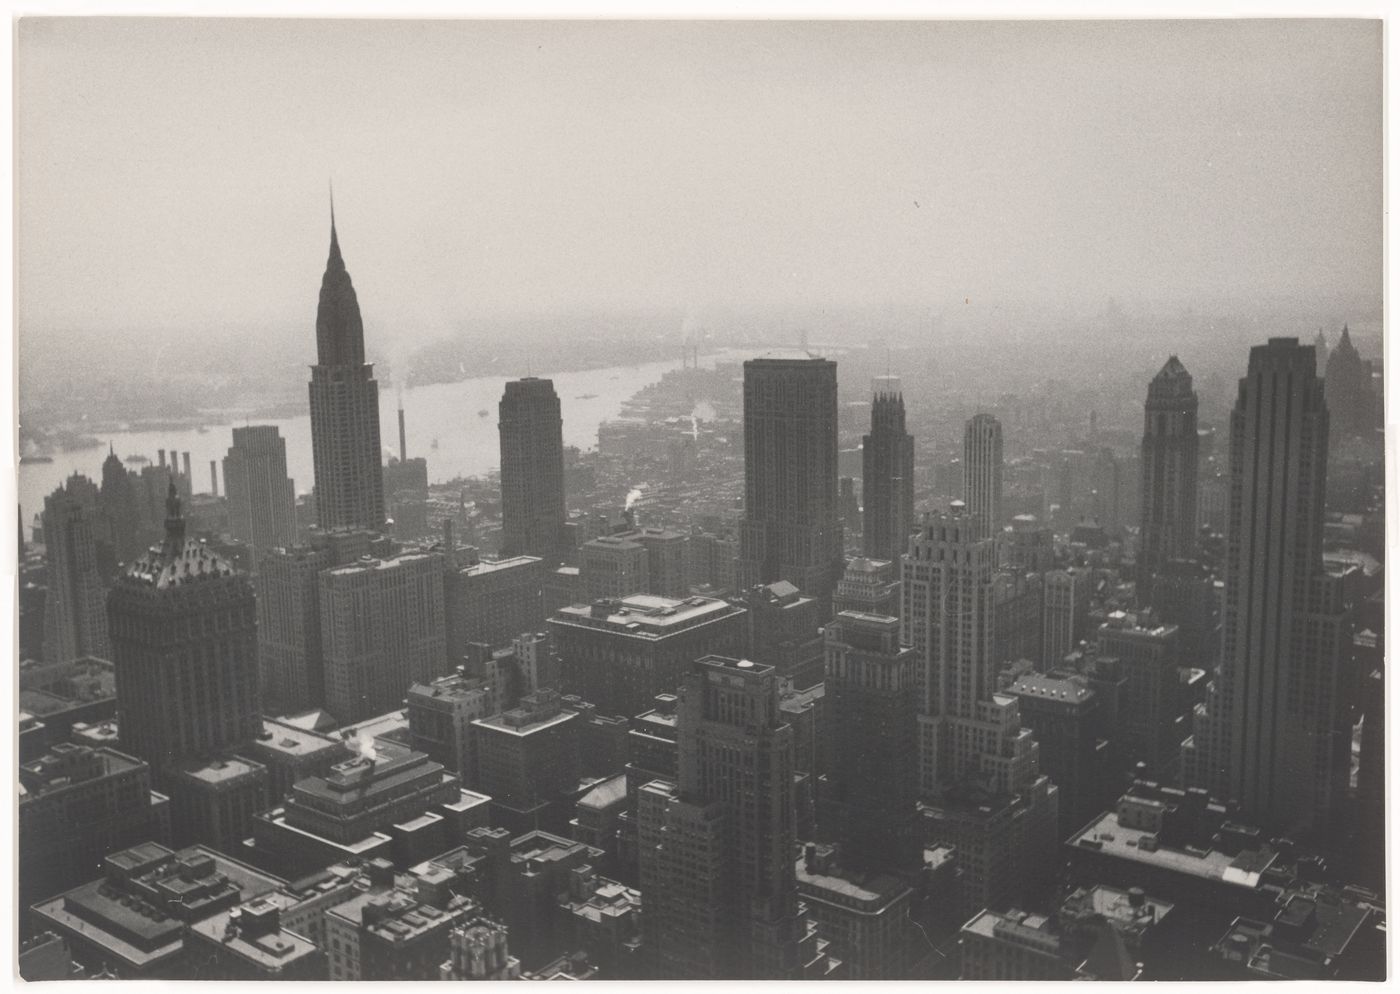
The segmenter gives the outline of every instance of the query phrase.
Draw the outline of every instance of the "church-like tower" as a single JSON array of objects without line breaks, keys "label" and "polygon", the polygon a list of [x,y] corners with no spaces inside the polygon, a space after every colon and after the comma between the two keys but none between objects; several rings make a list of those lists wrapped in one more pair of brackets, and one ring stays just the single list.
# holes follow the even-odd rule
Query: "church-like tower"
[{"label": "church-like tower", "polygon": [[913,516],[914,465],[913,438],[905,429],[905,409],[898,377],[886,376],[875,379],[871,413],[871,430],[863,439],[863,535],[865,555],[875,559],[895,561],[904,553],[914,527]]},{"label": "church-like tower", "polygon": [[330,252],[321,288],[317,314],[317,360],[309,386],[316,500],[319,526],[323,529],[342,527],[381,528],[385,521],[377,381],[373,377],[373,366],[365,362],[363,325],[355,291],[341,255],[332,205]]}]

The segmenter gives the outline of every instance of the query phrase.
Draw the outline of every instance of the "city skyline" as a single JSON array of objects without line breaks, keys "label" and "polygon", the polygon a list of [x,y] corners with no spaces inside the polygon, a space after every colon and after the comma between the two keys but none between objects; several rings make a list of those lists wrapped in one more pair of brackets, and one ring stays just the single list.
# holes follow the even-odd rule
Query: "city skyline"
[{"label": "city skyline", "polygon": [[[403,190],[379,178],[375,204],[357,198],[353,284],[332,199],[324,268],[299,286],[296,332],[272,346],[251,335],[225,358],[213,335],[165,342],[132,366],[114,341],[69,361],[61,335],[42,345],[43,403],[26,415],[18,477],[45,510],[17,523],[18,973],[24,980],[1383,980],[1388,969],[1385,814],[1386,381],[1350,307],[1317,327],[1294,314],[1218,337],[1206,311],[1158,324],[1110,296],[1125,280],[1259,295],[1314,286],[1354,297],[1379,240],[1288,237],[1330,202],[1336,234],[1375,226],[1373,174],[1339,158],[1347,183],[1298,178],[1339,92],[1373,83],[1363,63],[1310,79],[1277,108],[1257,88],[1288,60],[1377,42],[1369,22],[328,22],[19,21],[19,46],[41,60],[63,46],[101,76],[95,37],[134,53],[162,32],[190,32],[180,58],[133,65],[102,99],[167,115],[199,94],[145,91],[206,54],[204,87],[218,89],[218,46],[244,39],[245,103],[207,92],[202,116],[150,141],[143,161],[178,211],[203,212],[224,195],[181,188],[179,174],[265,118],[238,182],[257,183],[260,156],[297,120],[309,144],[357,129],[365,163],[398,163]],[[480,323],[507,299],[606,309],[567,342],[504,321],[482,336],[422,319],[489,270],[494,291],[468,297]],[[721,278],[736,309],[802,304],[823,321],[711,322],[694,305],[666,332],[608,317],[622,287],[635,307]],[[432,180],[485,149],[509,164],[502,187],[459,185],[507,221],[474,226]],[[253,320],[280,307],[274,285],[227,301],[208,293],[147,294],[150,318],[213,306]],[[925,201],[942,255],[890,209],[925,165],[968,202]],[[899,290],[952,273],[982,316],[899,311]],[[302,249],[299,208],[260,227],[259,261]],[[239,242],[257,207],[226,218],[180,263],[209,261]],[[1089,288],[1110,298],[1096,319],[1043,334]],[[122,266],[152,263],[131,246],[111,271],[108,318],[124,310]],[[488,106],[499,140],[439,126]],[[420,237],[394,261],[383,205]],[[466,38],[488,51],[459,74],[437,75]],[[988,300],[977,289],[1010,268],[1018,289]],[[1253,188],[1257,210],[1227,214],[1234,183]],[[308,96],[300,86],[346,66],[333,93]],[[53,252],[69,215],[54,209],[40,250]],[[70,140],[99,99],[54,124]],[[1368,135],[1366,106],[1329,116]],[[511,182],[541,193],[530,203],[498,196]],[[443,236],[466,225],[479,255]],[[687,245],[664,234],[701,219]],[[1238,112],[1235,146],[1217,128]],[[260,106],[278,82],[279,114]]]}]

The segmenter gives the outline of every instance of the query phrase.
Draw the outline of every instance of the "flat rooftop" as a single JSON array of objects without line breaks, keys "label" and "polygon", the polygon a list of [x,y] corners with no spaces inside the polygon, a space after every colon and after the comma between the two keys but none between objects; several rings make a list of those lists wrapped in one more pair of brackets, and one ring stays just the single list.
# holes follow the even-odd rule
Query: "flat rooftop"
[{"label": "flat rooftop", "polygon": [[234,756],[206,761],[192,761],[182,765],[179,770],[182,776],[210,785],[228,784],[246,778],[253,777],[265,769],[259,764]]},{"label": "flat rooftop", "polygon": [[1054,677],[1034,672],[1028,672],[1017,679],[1007,692],[1014,694],[1070,702],[1084,702],[1094,697],[1094,691],[1080,682],[1070,678]]},{"label": "flat rooftop", "polygon": [[608,631],[616,634],[647,639],[663,638],[703,623],[740,614],[742,609],[718,599],[695,596],[679,599],[643,594],[635,594],[616,601],[601,602],[597,605],[577,604],[560,608],[550,619],[551,624],[566,624]]},{"label": "flat rooftop", "polygon": [[335,746],[344,746],[343,741],[333,735],[316,732],[306,727],[277,719],[264,718],[262,722],[263,734],[249,744],[251,748],[296,757],[314,755]]},{"label": "flat rooftop", "polygon": [[1117,811],[1107,811],[1071,838],[1068,843],[1071,848],[1089,849],[1146,866],[1170,870],[1200,879],[1218,881],[1224,884],[1252,890],[1259,886],[1264,872],[1276,859],[1276,855],[1247,850],[1233,857],[1219,851],[1196,848],[1190,851],[1160,845],[1154,832],[1122,826]]},{"label": "flat rooftop", "polygon": [[477,576],[482,576],[505,571],[522,569],[542,562],[542,558],[525,555],[520,555],[497,560],[482,560],[477,563],[462,567],[457,570],[458,575]]}]

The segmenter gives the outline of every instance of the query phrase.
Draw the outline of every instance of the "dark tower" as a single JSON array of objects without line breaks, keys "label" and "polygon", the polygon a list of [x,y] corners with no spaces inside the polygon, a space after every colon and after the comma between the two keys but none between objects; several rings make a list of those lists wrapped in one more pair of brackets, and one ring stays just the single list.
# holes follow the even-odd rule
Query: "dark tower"
[{"label": "dark tower", "polygon": [[1150,383],[1145,408],[1144,432],[1141,445],[1139,596],[1144,603],[1150,602],[1151,578],[1171,561],[1190,559],[1195,553],[1198,450],[1197,417],[1198,401],[1189,373],[1174,354]]},{"label": "dark tower", "polygon": [[1323,521],[1329,418],[1322,382],[1316,375],[1314,349],[1291,338],[1276,338],[1251,350],[1247,376],[1240,381],[1237,401],[1231,416],[1229,495],[1221,664],[1185,759],[1188,785],[1207,787],[1213,795],[1240,803],[1244,817],[1272,831],[1291,833],[1326,828],[1347,788],[1350,738],[1339,659],[1343,609],[1341,578],[1327,574],[1322,563]]},{"label": "dark tower", "polygon": [[999,538],[1002,522],[1003,465],[1003,435],[1001,423],[991,414],[979,413],[965,423],[963,467],[964,471],[964,501],[968,512],[982,530],[982,537]]},{"label": "dark tower", "polygon": [[875,378],[871,414],[871,431],[863,439],[863,522],[864,552],[867,557],[893,561],[905,552],[909,536],[913,530],[914,440],[905,429],[905,409],[898,377],[886,376]]},{"label": "dark tower", "polygon": [[564,482],[561,404],[551,380],[528,377],[507,383],[499,408],[503,540],[502,556],[533,555],[554,562],[561,558],[566,517]]},{"label": "dark tower", "polygon": [[1328,359],[1325,372],[1327,402],[1331,413],[1332,432],[1339,439],[1348,436],[1370,436],[1376,428],[1375,403],[1372,388],[1372,363],[1362,359],[1351,341],[1348,328],[1344,325],[1340,340]]},{"label": "dark tower", "polygon": [[117,684],[117,705],[124,750],[150,763],[159,780],[172,764],[213,755],[251,741],[261,730],[254,593],[248,579],[196,539],[187,539],[179,498],[173,481],[168,490],[164,542],[129,565],[108,596],[107,617]]},{"label": "dark tower", "polygon": [[317,364],[313,366],[309,387],[316,501],[319,525],[323,529],[343,527],[381,528],[385,520],[377,382],[373,377],[373,365],[365,363],[363,327],[356,294],[341,255],[332,208],[331,243],[317,311]]},{"label": "dark tower", "polygon": [[822,621],[829,617],[832,592],[844,569],[843,536],[839,520],[838,481],[837,384],[836,363],[802,353],[801,357],[764,357],[744,363],[745,498],[738,569],[740,589],[786,580],[819,601]]}]

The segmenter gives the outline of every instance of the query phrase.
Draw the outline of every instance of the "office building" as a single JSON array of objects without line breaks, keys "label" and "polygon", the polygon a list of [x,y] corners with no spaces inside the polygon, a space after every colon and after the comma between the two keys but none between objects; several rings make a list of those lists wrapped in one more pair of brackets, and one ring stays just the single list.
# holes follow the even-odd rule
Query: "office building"
[{"label": "office building", "polygon": [[284,926],[278,892],[272,892],[193,924],[187,933],[186,942],[192,967],[190,979],[205,981],[321,981],[329,979],[327,954],[315,942]]},{"label": "office building", "polygon": [[441,965],[439,980],[503,981],[520,979],[521,971],[520,959],[509,952],[508,929],[500,923],[485,917],[475,917],[453,929],[449,936],[450,958]]},{"label": "office building", "polygon": [[870,432],[864,436],[862,453],[863,551],[870,559],[893,560],[904,553],[909,535],[913,532],[914,456],[913,438],[905,429],[905,410],[899,377],[885,376],[874,379]]},{"label": "office building", "polygon": [[326,707],[342,722],[354,722],[400,706],[412,682],[426,682],[451,671],[447,661],[443,555],[433,552],[408,551],[382,559],[366,557],[357,562],[329,569],[319,574],[321,635]]},{"label": "office building", "polygon": [[106,853],[148,840],[170,843],[170,812],[167,798],[152,789],[149,764],[113,749],[57,743],[47,753],[20,765],[18,791],[18,874],[20,907],[27,910],[31,904],[94,878]]},{"label": "office building", "polygon": [[1044,574],[1044,588],[1043,645],[1041,660],[1045,669],[1057,668],[1067,655],[1075,649],[1088,634],[1088,618],[1090,598],[1090,575],[1087,569],[1080,567],[1069,567]]},{"label": "office building", "polygon": [[979,413],[965,423],[963,457],[964,476],[963,487],[963,499],[969,514],[979,523],[983,537],[1000,537],[1002,525],[1003,466],[1003,436],[1001,423],[991,414]]},{"label": "office building", "polygon": [[900,609],[898,557],[891,560],[874,559],[863,557],[852,557],[847,563],[833,599],[834,612],[853,611],[870,614],[897,615]]},{"label": "office building", "polygon": [[274,548],[287,548],[295,544],[297,536],[294,483],[287,475],[286,445],[275,425],[232,428],[233,441],[223,462],[229,530],[233,537],[248,546],[249,560],[255,570],[264,553]]},{"label": "office building", "polygon": [[180,501],[172,483],[167,497],[166,539],[127,567],[108,597],[108,620],[117,681],[117,703],[123,750],[150,763],[158,785],[168,767],[192,759],[210,758],[247,743],[261,731],[254,590],[249,581],[198,540],[186,539]]},{"label": "office building", "polygon": [[[138,493],[135,481],[113,449],[109,448],[109,454],[103,463],[98,505],[100,515],[104,520],[105,534],[109,536],[113,555],[118,563],[125,563],[139,555],[153,531],[143,512],[143,499]],[[22,550],[20,560],[24,558]]]},{"label": "office building", "polygon": [[818,601],[819,623],[829,617],[831,596],[844,567],[843,539],[840,527],[837,484],[837,364],[803,353],[798,357],[769,356],[744,363],[745,490],[738,582],[742,589],[784,580]]},{"label": "office building", "polygon": [[1098,630],[1098,650],[1101,655],[1116,659],[1119,672],[1127,679],[1118,700],[1119,725],[1123,732],[1114,745],[1127,764],[1144,763],[1149,774],[1165,781],[1176,782],[1182,740],[1189,731],[1181,720],[1186,707],[1179,670],[1178,628],[1174,625],[1159,625],[1149,616],[1131,614],[1112,612]]},{"label": "office building", "polygon": [[[1348,328],[1344,325],[1340,340],[1326,361],[1325,372],[1327,405],[1330,413],[1331,430],[1338,441],[1351,436],[1366,438],[1373,435],[1377,426],[1376,411],[1372,383],[1372,363],[1362,359],[1351,341]],[[1320,365],[1316,368],[1320,371],[1325,368]]]},{"label": "office building", "polygon": [[1322,830],[1330,823],[1347,788],[1350,736],[1340,674],[1341,632],[1344,613],[1341,579],[1325,572],[1321,561],[1329,419],[1322,383],[1316,376],[1313,350],[1291,338],[1276,338],[1253,348],[1231,417],[1229,526],[1226,533],[1225,592],[1221,664],[1185,759],[1188,782],[1238,802],[1246,816],[1270,829],[1294,833]]},{"label": "office building", "polygon": [[900,622],[896,617],[842,611],[825,629],[825,704],[829,721],[833,833],[839,844],[844,866],[857,870],[882,870],[910,873],[919,868],[923,849],[916,809],[918,776],[916,698],[918,659],[914,648],[900,644]]},{"label": "office building", "polygon": [[744,658],[775,667],[779,677],[798,689],[807,689],[821,682],[823,677],[824,653],[821,631],[822,607],[817,598],[804,594],[786,580],[750,588],[732,602],[746,609],[746,641],[744,645]]},{"label": "office building", "polygon": [[64,662],[84,656],[109,657],[108,624],[104,604],[106,588],[100,568],[95,528],[96,499],[86,499],[79,492],[81,484],[91,484],[76,474],[46,498],[43,518],[45,558],[48,569],[47,595],[44,604],[44,628],[43,651],[46,662]]},{"label": "office building", "polygon": [[476,757],[476,775],[473,785],[491,797],[495,823],[519,834],[541,828],[547,809],[577,788],[581,768],[586,759],[581,753],[579,738],[583,721],[577,711],[562,706],[558,692],[546,690],[525,696],[519,705],[495,716],[472,720]]},{"label": "office building", "polygon": [[957,501],[947,513],[928,515],[903,560],[903,641],[915,648],[921,672],[917,681],[919,794],[924,800],[926,840],[955,847],[963,870],[962,897],[969,909],[1003,905],[1043,883],[1055,843],[1058,791],[1039,768],[1038,747],[1028,729],[1022,728],[1016,698],[998,693],[992,658],[995,548],[979,520]]},{"label": "office building", "polygon": [[269,714],[286,714],[320,706],[326,702],[321,624],[319,575],[329,568],[350,563],[372,553],[389,554],[386,541],[365,530],[347,529],[329,532],[313,531],[307,543],[289,548],[273,548],[262,557],[254,582],[257,598],[258,630],[258,657],[264,707]]},{"label": "office building", "polygon": [[584,543],[579,549],[581,581],[585,598],[590,602],[605,599],[620,599],[636,594],[650,594],[648,550],[628,533],[601,536]]},{"label": "office building", "polygon": [[1005,693],[1016,698],[1022,724],[1031,730],[1039,747],[1040,767],[1059,790],[1059,838],[1081,827],[1111,799],[1108,792],[1118,785],[1110,778],[1110,750],[1116,751],[1119,743],[1103,738],[1109,722],[1103,711],[1101,697],[1086,678],[1077,674],[1046,674],[1024,671],[1008,683]]},{"label": "office building", "polygon": [[993,634],[992,657],[994,671],[1018,660],[1029,660],[1034,664],[1042,658],[1045,585],[1043,576],[1015,566],[1009,566],[995,573],[993,579]]},{"label": "office building", "polygon": [[439,980],[441,963],[449,957],[451,932],[481,911],[480,906],[467,896],[449,896],[440,907],[423,899],[418,888],[394,886],[386,889],[373,888],[359,893],[325,912],[330,955],[329,979],[355,981]]},{"label": "office building", "polygon": [[524,555],[541,557],[550,568],[561,563],[564,551],[565,503],[562,427],[559,398],[551,380],[529,377],[507,383],[499,405],[500,463],[502,511],[502,558]]},{"label": "office building", "polygon": [[771,666],[711,655],[696,661],[687,676],[679,705],[679,782],[654,781],[641,788],[639,800],[641,881],[647,905],[642,928],[658,977],[675,979],[798,979],[822,976],[828,964],[797,892],[793,855],[796,851],[792,731],[779,715],[777,673]]},{"label": "office building", "polygon": [[523,633],[541,631],[545,618],[542,590],[547,577],[545,562],[538,557],[521,555],[503,559],[478,561],[458,550],[447,553],[449,558],[444,584],[446,603],[447,649],[449,658],[458,659],[467,652],[467,645],[478,642],[496,648],[507,645]]},{"label": "office building", "polygon": [[635,715],[647,709],[658,694],[675,693],[693,661],[705,655],[741,651],[747,614],[743,608],[713,598],[692,597],[682,600],[637,594],[615,601],[574,605],[558,610],[547,625],[560,661],[562,690],[591,702],[604,714]]},{"label": "office building", "polygon": [[1037,573],[1044,573],[1053,568],[1055,560],[1055,550],[1052,530],[1041,523],[1038,517],[1032,514],[1021,514],[1013,517],[1010,532],[1004,532],[1001,552],[1003,561],[1007,566]]},{"label": "office building", "polygon": [[1141,446],[1140,541],[1138,556],[1139,604],[1152,604],[1152,577],[1171,560],[1192,558],[1196,547],[1199,444],[1197,420],[1198,401],[1189,373],[1174,354],[1150,383],[1145,407],[1144,430]]},{"label": "office building", "polygon": [[907,979],[907,968],[921,949],[926,951],[929,941],[911,915],[916,891],[905,877],[887,872],[855,870],[838,864],[836,851],[831,847],[808,842],[794,864],[798,892],[822,939],[829,942],[828,953],[842,963],[840,979],[858,981]]},{"label": "office building", "polygon": [[261,734],[239,749],[239,754],[267,770],[267,792],[271,803],[278,803],[289,794],[294,783],[308,777],[325,775],[333,765],[345,758],[345,745],[338,736],[302,727],[287,720],[263,717]]},{"label": "office building", "polygon": [[460,666],[456,673],[425,683],[416,682],[408,689],[407,706],[412,748],[424,753],[470,783],[476,781],[476,758],[472,722],[500,712],[498,690],[487,680],[466,675]]},{"label": "office building", "polygon": [[205,759],[191,759],[169,768],[165,776],[170,794],[172,837],[176,845],[206,844],[223,852],[236,852],[250,832],[253,816],[269,807],[269,773],[261,764],[236,756],[229,755]]},{"label": "office building", "polygon": [[317,357],[309,387],[317,524],[324,530],[348,527],[381,529],[386,519],[381,459],[378,388],[371,364],[365,362],[364,331],[356,294],[342,258],[332,211],[331,244],[317,309]]}]

